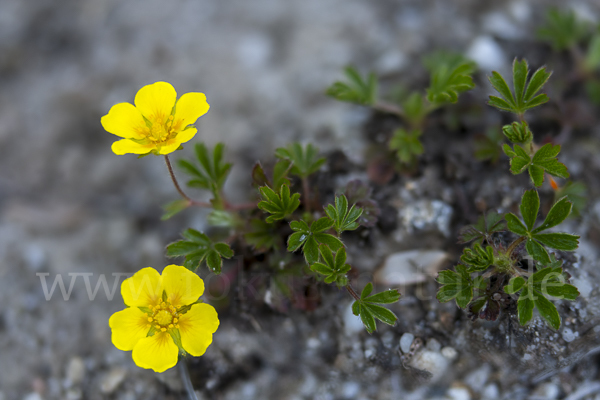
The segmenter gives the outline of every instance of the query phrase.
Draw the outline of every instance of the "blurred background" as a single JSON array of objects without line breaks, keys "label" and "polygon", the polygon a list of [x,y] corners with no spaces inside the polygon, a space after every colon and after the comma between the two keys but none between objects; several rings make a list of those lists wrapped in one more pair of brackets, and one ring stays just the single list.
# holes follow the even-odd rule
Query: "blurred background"
[{"label": "blurred background", "polygon": [[[235,164],[225,191],[233,202],[251,201],[248,170],[258,158],[270,159],[273,150],[293,140],[316,141],[323,152],[339,147],[355,162],[363,160],[360,127],[368,116],[368,110],[334,101],[323,94],[326,87],[341,76],[342,68],[349,64],[387,76],[408,79],[423,71],[420,61],[425,53],[442,48],[464,53],[478,62],[482,72],[508,69],[513,59],[515,45],[530,41],[548,6],[562,1],[524,0],[503,1],[451,0],[252,0],[128,0],[1,0],[0,15],[0,400],[180,398],[181,384],[175,370],[160,375],[135,367],[130,354],[115,349],[110,340],[108,317],[123,307],[119,294],[109,301],[102,291],[90,302],[82,275],[74,284],[68,302],[57,292],[47,302],[39,274],[47,273],[48,285],[61,273],[68,290],[72,273],[93,274],[93,287],[99,274],[106,274],[110,287],[117,273],[132,273],[146,265],[161,269],[166,263],[163,246],[176,239],[184,226],[203,228],[203,212],[190,212],[166,222],[160,222],[160,206],[177,198],[161,158],[151,156],[139,160],[133,155],[115,156],[109,148],[117,138],[101,129],[100,118],[117,102],[132,102],[139,87],[161,80],[171,82],[179,93],[204,91],[212,109],[196,123],[200,131],[194,141],[227,143],[227,158]],[[275,399],[410,398],[395,376],[399,370],[376,369],[363,359],[359,377],[352,375],[337,357],[319,374],[308,364],[288,365],[300,348],[316,361],[319,340],[327,342],[311,323],[289,320],[282,316],[274,324],[281,333],[275,336],[224,320],[205,358],[192,373],[201,397],[231,399],[271,398]],[[597,22],[600,6],[596,0],[568,2],[580,17]],[[494,380],[486,377],[480,388],[461,392],[481,399],[484,385]],[[445,382],[434,391],[441,398],[447,398],[452,382]],[[364,342],[354,340],[359,359],[367,357]],[[380,391],[371,384],[383,375],[386,380]],[[192,146],[188,145],[173,158],[192,154]],[[490,91],[485,87],[477,95],[482,103]],[[563,396],[551,386],[546,396]]]}]

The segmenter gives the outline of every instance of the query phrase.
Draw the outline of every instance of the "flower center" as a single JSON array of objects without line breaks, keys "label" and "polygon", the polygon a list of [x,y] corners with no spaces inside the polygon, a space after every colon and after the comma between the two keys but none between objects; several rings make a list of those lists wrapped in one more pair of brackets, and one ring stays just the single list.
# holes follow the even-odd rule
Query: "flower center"
[{"label": "flower center", "polygon": [[149,324],[146,326],[149,328],[153,326],[157,331],[159,330],[164,332],[168,329],[179,328],[178,321],[179,314],[174,306],[169,302],[163,302],[151,308],[151,312],[147,314]]},{"label": "flower center", "polygon": [[147,119],[151,122],[151,126],[148,130],[146,134],[147,138],[152,142],[157,143],[162,143],[175,136],[175,131],[173,128],[173,117],[171,114],[163,124],[164,118],[160,115],[157,116],[152,116]]}]

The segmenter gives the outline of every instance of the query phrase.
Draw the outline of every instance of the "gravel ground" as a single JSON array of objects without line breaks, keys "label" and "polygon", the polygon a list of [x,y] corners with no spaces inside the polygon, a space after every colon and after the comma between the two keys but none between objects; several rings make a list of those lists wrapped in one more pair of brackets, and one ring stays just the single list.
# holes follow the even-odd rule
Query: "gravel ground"
[{"label": "gravel ground", "polygon": [[[0,399],[177,399],[183,395],[176,369],[159,375],[136,367],[128,354],[111,345],[108,317],[123,306],[121,296],[107,296],[102,288],[91,301],[85,283],[88,278],[92,289],[103,273],[108,286],[145,266],[164,267],[164,245],[176,239],[183,227],[205,228],[204,213],[188,211],[166,222],[160,222],[160,206],[177,197],[160,158],[115,155],[109,149],[114,137],[102,130],[100,119],[115,102],[132,101],[138,88],[161,79],[172,83],[179,92],[203,91],[212,108],[198,123],[200,141],[226,143],[234,169],[225,190],[237,203],[252,199],[247,171],[258,158],[269,159],[274,149],[293,140],[316,141],[332,161],[332,149],[342,149],[351,167],[349,173],[330,174],[323,192],[353,178],[364,178],[364,152],[373,129],[384,131],[385,122],[363,109],[334,101],[322,95],[325,87],[339,77],[342,67],[350,63],[395,80],[423,79],[422,67],[414,68],[424,53],[440,48],[462,51],[478,61],[482,71],[507,70],[513,57],[526,55],[534,65],[547,62],[549,49],[533,45],[532,32],[548,5],[559,1],[527,0],[506,2],[454,1],[262,0],[142,1],[90,0],[34,1],[2,0],[0,10],[0,284]],[[221,325],[207,354],[188,363],[199,398],[237,399],[560,399],[592,399],[600,393],[598,269],[600,238],[600,134],[595,108],[583,105],[575,116],[582,118],[562,156],[574,177],[589,187],[588,205],[581,220],[569,220],[564,229],[582,236],[582,246],[573,256],[563,255],[583,296],[575,302],[558,306],[565,325],[556,333],[536,319],[525,328],[502,323],[473,323],[451,303],[440,305],[435,299],[434,273],[445,267],[460,254],[454,234],[480,212],[473,204],[513,211],[526,181],[508,175],[504,159],[499,167],[467,161],[461,147],[488,124],[501,124],[501,114],[488,110],[481,122],[467,116],[463,134],[451,136],[457,149],[448,160],[439,156],[448,142],[440,130],[424,138],[427,151],[416,174],[401,177],[376,190],[389,217],[351,250],[354,266],[366,277],[391,254],[420,248],[426,267],[422,276],[401,286],[402,300],[392,308],[401,317],[398,325],[369,336],[350,314],[347,294],[325,288],[319,296],[320,306],[309,312],[287,307],[274,312],[239,283],[220,313]],[[42,283],[45,278],[50,286],[58,274],[73,288],[68,301],[57,291],[47,300]],[[591,0],[572,3],[580,15],[595,21],[600,15],[600,4]],[[468,101],[483,103],[489,90],[481,75]],[[552,58],[558,65],[565,54]],[[193,154],[189,145],[181,154]]]}]

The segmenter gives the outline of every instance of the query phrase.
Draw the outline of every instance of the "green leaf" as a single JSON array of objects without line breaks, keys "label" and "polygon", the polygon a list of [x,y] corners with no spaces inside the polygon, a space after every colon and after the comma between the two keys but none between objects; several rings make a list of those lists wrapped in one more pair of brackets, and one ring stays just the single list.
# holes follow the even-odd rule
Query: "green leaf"
[{"label": "green leaf", "polygon": [[189,207],[191,203],[185,199],[179,199],[181,200],[176,200],[167,204],[163,208],[164,212],[161,218],[162,221],[170,219],[173,216]]},{"label": "green leaf", "polygon": [[467,270],[464,266],[458,265],[454,268],[458,271],[456,272],[450,270],[442,271],[438,274],[437,282],[443,285],[439,289],[436,298],[443,303],[455,299],[459,308],[464,308],[469,304],[473,297],[473,282]]},{"label": "green leaf", "polygon": [[458,99],[458,95],[463,92],[471,89],[475,86],[471,75],[476,69],[475,63],[467,59],[461,55],[444,52],[438,52],[431,55],[425,60],[425,64],[431,75],[430,84],[427,90],[427,98],[435,107],[447,103],[455,103]]},{"label": "green leaf", "polygon": [[260,219],[252,219],[250,222],[250,230],[244,234],[245,241],[259,251],[266,251],[272,249],[279,249],[281,246],[281,236],[279,231],[275,227],[275,225],[267,223]]},{"label": "green leaf", "polygon": [[588,48],[584,63],[585,69],[588,71],[594,71],[600,67],[600,33],[596,33],[591,40]]},{"label": "green leaf", "polygon": [[334,255],[330,248],[324,244],[319,244],[319,251],[324,262],[322,263],[317,262],[311,265],[310,269],[325,276],[325,282],[328,283],[343,281],[346,274],[351,268],[350,265],[346,264],[346,252],[343,247]]},{"label": "green leaf", "polygon": [[507,223],[508,230],[520,236],[527,236],[528,232],[527,228],[516,215],[512,213],[505,214],[505,218]]},{"label": "green leaf", "polygon": [[571,211],[572,207],[572,203],[565,197],[560,199],[553,205],[542,224],[531,232],[535,234],[553,227],[559,224],[565,220],[569,215]]},{"label": "green leaf", "polygon": [[363,300],[372,292],[373,288],[373,285],[370,281],[363,289],[360,296],[361,300]]},{"label": "green leaf", "polygon": [[567,9],[562,11],[556,8],[551,8],[547,14],[545,24],[538,30],[537,35],[540,39],[549,42],[556,51],[564,50],[572,47],[576,45],[590,32],[590,25],[584,21],[578,20],[574,11]]},{"label": "green leaf", "polygon": [[488,104],[497,108],[503,111],[509,111],[522,116],[527,110],[544,103],[548,101],[548,97],[544,94],[537,95],[549,78],[551,73],[546,71],[545,67],[538,69],[527,83],[527,78],[529,74],[529,68],[526,60],[519,61],[515,58],[513,65],[513,85],[514,91],[511,91],[505,79],[498,73],[494,71],[489,78],[491,84],[502,97],[490,96]]},{"label": "green leaf", "polygon": [[513,294],[517,292],[523,288],[526,283],[526,281],[523,277],[519,276],[518,277],[514,277],[509,281],[508,285],[504,286],[504,292],[508,294]]},{"label": "green leaf", "polygon": [[510,125],[506,125],[502,127],[503,134],[505,135],[507,139],[513,143],[518,144],[526,145],[530,143],[533,139],[533,135],[526,121],[520,122],[514,122]]},{"label": "green leaf", "polygon": [[396,315],[392,312],[384,307],[374,304],[364,303],[363,306],[365,308],[377,319],[389,325],[394,326],[398,319]]},{"label": "green leaf", "polygon": [[527,190],[523,195],[521,201],[520,207],[520,211],[528,231],[532,230],[536,220],[539,209],[540,203],[539,196],[536,190]]},{"label": "green leaf", "polygon": [[211,226],[221,227],[234,228],[243,224],[236,215],[227,211],[221,210],[212,210],[207,217],[207,223]]},{"label": "green leaf", "polygon": [[553,145],[549,143],[540,148],[533,157],[532,164],[542,168],[551,175],[563,178],[568,178],[569,174],[565,165],[556,160],[556,157],[560,151],[561,147],[560,145]]},{"label": "green leaf", "polygon": [[565,233],[548,233],[546,234],[534,234],[533,238],[541,243],[546,246],[557,250],[570,251],[577,249],[579,242],[578,243],[579,236],[569,234]]},{"label": "green leaf", "polygon": [[291,221],[290,226],[294,232],[288,239],[288,251],[293,252],[302,247],[306,262],[311,265],[318,261],[319,251],[319,244],[326,244],[332,251],[337,251],[344,245],[339,239],[332,235],[323,232],[331,227],[334,223],[328,217],[324,217],[312,223],[310,227],[303,220],[297,221]]},{"label": "green leaf", "polygon": [[231,170],[232,164],[223,162],[223,154],[225,146],[223,143],[218,143],[210,154],[207,147],[202,143],[195,144],[195,154],[200,168],[186,160],[178,160],[178,166],[186,173],[191,175],[192,179],[188,182],[188,186],[209,190],[212,192],[215,199],[218,198],[220,192]]},{"label": "green leaf", "polygon": [[549,325],[555,329],[559,328],[561,324],[560,316],[554,304],[547,299],[540,293],[536,291],[536,295],[534,301],[535,306],[538,310],[543,319],[545,319],[549,324]]},{"label": "green leaf", "polygon": [[380,304],[389,304],[397,302],[401,296],[399,292],[395,289],[391,289],[383,292],[378,293],[374,295],[364,297],[363,300],[367,302],[375,303]]},{"label": "green leaf", "polygon": [[299,176],[300,178],[304,179],[320,169],[327,159],[318,157],[318,148],[310,144],[303,148],[299,143],[293,143],[286,148],[277,148],[275,154],[277,158],[290,161],[292,165],[289,172],[293,175]]},{"label": "green leaf", "polygon": [[253,182],[253,185],[257,188],[261,187],[262,186],[271,186],[271,184],[260,162],[256,162],[256,163],[253,168],[251,174]]},{"label": "green leaf", "polygon": [[530,294],[529,286],[525,285],[518,300],[517,305],[518,316],[520,325],[523,326],[527,324],[531,320],[533,316],[534,301],[532,299],[533,293]]},{"label": "green leaf", "polygon": [[339,236],[342,232],[356,230],[359,226],[357,220],[362,214],[362,209],[355,206],[354,204],[348,211],[348,201],[345,195],[335,196],[335,205],[329,204],[325,209],[325,211],[328,216],[334,223],[333,225]]},{"label": "green leaf", "polygon": [[404,116],[408,121],[411,126],[420,126],[422,123],[427,113],[423,95],[417,91],[413,92],[401,103],[402,109],[404,112]]},{"label": "green leaf", "polygon": [[371,73],[364,79],[355,68],[349,66],[344,69],[347,81],[347,82],[337,81],[326,90],[326,94],[340,101],[349,102],[364,105],[374,105],[377,97],[377,78],[375,74]]},{"label": "green leaf", "polygon": [[536,260],[541,262],[545,264],[550,262],[549,254],[543,246],[534,240],[528,239],[526,245],[526,249],[529,254]]},{"label": "green leaf", "polygon": [[395,130],[389,144],[389,148],[394,151],[395,151],[399,161],[404,164],[410,164],[414,162],[419,155],[423,154],[424,150],[423,146],[419,138],[422,133],[418,128],[411,131],[408,131],[402,128]]},{"label": "green leaf", "polygon": [[474,240],[481,244],[485,240],[489,242],[493,233],[504,231],[508,228],[503,215],[493,210],[490,210],[484,215],[478,218],[477,224],[469,225],[460,229],[459,234],[459,243],[467,243]]},{"label": "green leaf", "polygon": [[186,240],[181,240],[168,245],[166,253],[167,257],[174,257],[185,256],[184,266],[193,271],[205,261],[213,273],[220,274],[222,263],[221,257],[230,258],[233,256],[233,252],[226,243],[215,243],[211,241],[209,237],[204,234],[193,229],[188,229],[181,234]]},{"label": "green leaf", "polygon": [[353,180],[347,183],[345,191],[345,196],[347,197],[349,204],[354,204],[363,210],[361,215],[358,220],[359,224],[366,227],[373,227],[377,222],[381,211],[376,201],[371,197],[372,193],[372,189],[370,186],[359,180]]},{"label": "green leaf", "polygon": [[569,174],[566,167],[555,158],[560,151],[560,145],[553,145],[549,143],[540,148],[531,158],[523,148],[515,144],[512,151],[508,145],[504,145],[504,151],[511,159],[511,173],[518,174],[528,169],[532,181],[536,187],[541,186],[544,180],[544,172],[563,178],[567,178]]},{"label": "green leaf", "polygon": [[376,325],[375,320],[373,315],[368,308],[363,305],[365,304],[360,303],[359,306],[359,314],[363,323],[363,324],[369,333],[373,333],[376,329]]},{"label": "green leaf", "polygon": [[483,271],[485,270],[494,263],[494,249],[490,246],[486,246],[485,249],[478,243],[475,243],[472,249],[467,248],[463,250],[463,254],[460,258],[464,264],[469,266],[468,272]]},{"label": "green leaf", "polygon": [[266,218],[266,222],[271,223],[275,222],[275,221],[284,219],[293,214],[300,204],[300,194],[296,193],[290,196],[290,191],[288,185],[282,185],[279,194],[277,193],[267,186],[264,186],[259,189],[262,201],[258,203],[258,208],[265,212],[272,214]]}]

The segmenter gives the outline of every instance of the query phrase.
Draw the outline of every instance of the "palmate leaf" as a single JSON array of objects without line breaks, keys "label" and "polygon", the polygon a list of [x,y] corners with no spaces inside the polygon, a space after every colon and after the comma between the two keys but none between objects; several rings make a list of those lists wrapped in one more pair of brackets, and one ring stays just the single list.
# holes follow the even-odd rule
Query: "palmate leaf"
[{"label": "palmate leaf", "polygon": [[323,217],[312,223],[310,227],[303,220],[290,222],[290,226],[294,233],[288,237],[288,251],[293,252],[301,247],[307,264],[311,265],[317,262],[319,258],[319,244],[325,244],[334,252],[338,251],[344,244],[335,236],[324,232],[333,226],[334,222],[328,217]]},{"label": "palmate leaf", "polygon": [[545,67],[539,68],[527,83],[529,71],[528,65],[526,60],[519,61],[515,58],[513,65],[513,92],[509,87],[503,77],[494,70],[489,78],[491,84],[501,97],[493,96],[489,96],[488,104],[497,108],[503,111],[509,111],[521,116],[529,109],[547,102],[549,98],[544,94],[537,94],[550,77],[551,72],[547,72]]},{"label": "palmate leaf", "polygon": [[512,124],[503,126],[502,130],[507,139],[513,143],[518,144],[526,145],[530,143],[533,139],[533,135],[526,121],[520,122],[513,122]]},{"label": "palmate leaf", "polygon": [[556,158],[562,146],[549,143],[540,148],[532,157],[519,145],[516,143],[512,149],[506,143],[503,147],[505,154],[510,157],[511,172],[516,175],[521,173],[527,169],[529,172],[532,183],[537,187],[541,186],[544,181],[544,172],[557,177],[568,178],[569,174],[565,165],[559,162]]},{"label": "palmate leaf", "polygon": [[370,295],[373,289],[372,283],[368,283],[361,293],[360,298],[353,303],[352,307],[353,315],[360,316],[363,324],[369,333],[375,332],[376,328],[375,318],[391,326],[395,325],[398,318],[393,312],[379,304],[390,304],[398,301],[401,295],[398,291],[394,289],[385,291],[374,295]]},{"label": "palmate leaf", "polygon": [[350,265],[346,264],[346,251],[343,246],[334,254],[326,244],[319,245],[319,249],[323,262],[317,262],[310,266],[311,270],[325,276],[325,283],[335,283],[340,287],[346,286],[348,283],[348,279],[345,274],[352,269]]},{"label": "palmate leaf", "polygon": [[547,297],[551,297],[557,299],[563,299],[573,301],[580,295],[576,287],[568,283],[561,267],[547,267],[536,272],[527,280],[520,276],[514,277],[509,281],[508,285],[504,286],[504,291],[508,294],[514,294],[521,291],[517,304],[518,315],[520,324],[525,325],[532,319],[534,307],[538,309],[540,315],[549,325],[555,329],[559,328],[561,324],[560,316],[555,306]]},{"label": "palmate leaf", "polygon": [[279,193],[277,193],[267,186],[264,186],[259,189],[261,196],[263,200],[258,203],[258,208],[265,212],[272,214],[266,218],[266,222],[271,223],[285,218],[292,214],[298,207],[300,203],[300,194],[296,193],[290,196],[290,191],[288,185],[282,185]]},{"label": "palmate leaf", "polygon": [[364,105],[374,105],[377,98],[377,78],[375,74],[371,73],[365,78],[361,77],[360,73],[354,68],[350,66],[343,69],[347,80],[346,82],[338,81],[333,84],[326,90],[326,94],[340,101],[349,102]]},{"label": "palmate leaf", "polygon": [[275,154],[279,159],[289,160],[292,164],[290,169],[290,173],[304,179],[320,169],[327,159],[318,157],[318,148],[310,144],[303,148],[299,143],[293,143],[286,148],[280,148],[276,149]]},{"label": "palmate leaf", "polygon": [[463,92],[471,89],[475,86],[471,75],[476,69],[475,63],[467,59],[461,55],[444,52],[437,52],[425,59],[425,64],[430,72],[431,76],[430,86],[427,90],[427,99],[434,105],[441,105],[447,103],[455,103],[458,99],[458,95]]},{"label": "palmate leaf", "polygon": [[389,143],[389,148],[395,151],[399,161],[405,164],[409,164],[416,160],[416,157],[423,154],[424,150],[423,146],[419,138],[423,132],[417,129],[410,131],[400,128],[395,131]]},{"label": "palmate leaf", "polygon": [[188,181],[187,186],[210,190],[216,198],[222,188],[232,167],[232,164],[223,162],[223,154],[225,146],[223,143],[218,143],[210,154],[204,143],[199,143],[195,145],[195,152],[199,167],[193,163],[183,159],[178,161],[178,166],[186,173],[192,176],[192,180]]},{"label": "palmate leaf", "polygon": [[565,220],[571,212],[572,204],[566,197],[561,198],[552,206],[545,219],[537,228],[533,228],[536,220],[540,205],[539,195],[536,190],[530,190],[525,192],[522,198],[520,206],[520,211],[524,221],[521,221],[514,213],[509,213],[505,215],[508,229],[512,232],[520,236],[526,237],[526,250],[534,259],[546,264],[550,262],[550,257],[544,246],[558,250],[569,251],[575,250],[578,246],[578,242],[579,236],[563,233],[540,233],[546,230],[556,226]]},{"label": "palmate leaf", "polygon": [[273,224],[270,224],[260,219],[252,219],[250,222],[250,229],[244,234],[244,238],[248,244],[252,246],[259,251],[267,251],[271,249],[277,250],[281,247],[282,243],[281,235]]},{"label": "palmate leaf", "polygon": [[562,11],[553,7],[547,14],[545,24],[538,29],[537,36],[541,39],[549,42],[556,51],[565,50],[575,45],[589,34],[590,30],[590,25],[585,21],[578,20],[577,16],[573,10],[566,10]]},{"label": "palmate leaf", "polygon": [[484,271],[494,263],[494,251],[491,245],[484,248],[479,244],[475,243],[472,249],[467,248],[463,250],[463,254],[460,258],[463,263],[468,266],[468,272]]},{"label": "palmate leaf", "polygon": [[472,241],[481,244],[485,239],[489,244],[492,234],[503,231],[507,229],[503,214],[501,214],[493,210],[489,210],[484,216],[480,216],[476,224],[466,226],[460,229],[459,234],[459,243],[467,243]]},{"label": "palmate leaf", "polygon": [[442,285],[438,291],[436,298],[442,303],[455,299],[459,308],[466,308],[473,298],[474,289],[479,287],[482,283],[482,279],[478,278],[475,282],[471,277],[466,267],[462,265],[455,266],[456,272],[451,270],[446,270],[439,272],[436,281]]},{"label": "palmate leaf", "polygon": [[216,244],[205,234],[193,229],[187,229],[182,234],[185,240],[181,240],[168,245],[166,253],[167,257],[174,257],[185,256],[184,266],[189,269],[194,270],[198,268],[204,261],[211,271],[216,274],[220,274],[222,265],[222,258],[231,258],[234,254],[228,244],[220,242]]},{"label": "palmate leaf", "polygon": [[339,236],[342,232],[356,230],[359,226],[358,218],[362,215],[363,210],[355,205],[348,209],[348,200],[344,194],[335,197],[335,205],[331,204],[325,207],[325,211],[329,218],[334,221],[334,228]]}]

